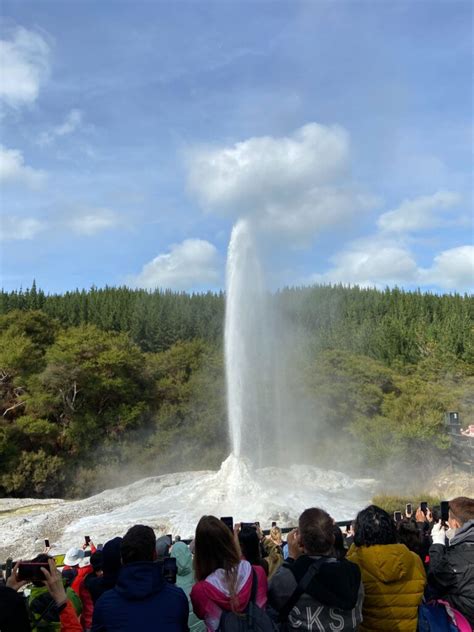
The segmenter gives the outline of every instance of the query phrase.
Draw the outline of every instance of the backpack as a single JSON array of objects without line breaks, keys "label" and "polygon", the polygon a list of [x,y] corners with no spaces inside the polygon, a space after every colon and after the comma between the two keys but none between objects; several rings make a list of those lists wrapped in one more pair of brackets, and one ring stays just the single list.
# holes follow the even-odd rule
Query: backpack
[{"label": "backpack", "polygon": [[237,613],[230,611],[225,611],[222,613],[218,629],[219,632],[245,632],[249,631],[258,632],[275,632],[275,627],[267,612],[258,606],[255,601],[258,583],[257,575],[252,567],[252,582],[251,595],[246,609],[241,613]]},{"label": "backpack", "polygon": [[462,614],[453,608],[448,602],[441,600],[434,600],[420,604],[418,614],[418,625],[417,632],[472,632],[471,626]]}]

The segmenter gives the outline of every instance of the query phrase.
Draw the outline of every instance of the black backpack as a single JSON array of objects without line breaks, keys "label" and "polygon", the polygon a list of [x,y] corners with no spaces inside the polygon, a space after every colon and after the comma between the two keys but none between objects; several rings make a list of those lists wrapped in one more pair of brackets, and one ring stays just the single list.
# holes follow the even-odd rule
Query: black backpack
[{"label": "black backpack", "polygon": [[275,632],[275,627],[267,612],[258,606],[255,601],[258,584],[258,579],[255,571],[252,567],[252,586],[250,599],[246,608],[242,613],[235,613],[231,611],[225,611],[222,613],[218,629],[219,632],[245,632],[249,631],[258,632]]}]

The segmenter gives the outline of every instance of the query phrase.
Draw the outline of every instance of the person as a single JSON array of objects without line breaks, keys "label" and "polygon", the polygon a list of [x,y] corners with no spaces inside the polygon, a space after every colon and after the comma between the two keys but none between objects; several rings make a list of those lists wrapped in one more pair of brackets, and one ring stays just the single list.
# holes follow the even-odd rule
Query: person
[{"label": "person", "polygon": [[333,548],[334,554],[337,560],[341,560],[345,558],[347,553],[344,543],[344,536],[342,531],[337,524],[333,524],[334,544]]},{"label": "person", "polygon": [[171,550],[171,557],[176,559],[177,569],[176,586],[182,589],[188,599],[189,612],[188,625],[191,632],[204,632],[205,627],[202,621],[198,619],[193,611],[190,596],[191,589],[195,582],[193,567],[193,560],[191,552],[188,546],[183,542],[176,540]]},{"label": "person", "polygon": [[284,629],[293,630],[356,630],[361,620],[363,593],[360,571],[356,564],[336,558],[334,551],[335,536],[333,519],[323,510],[318,508],[311,508],[304,511],[299,518],[298,529],[289,533],[287,538],[289,557],[277,571],[269,583],[269,604],[278,614]]},{"label": "person", "polygon": [[454,535],[446,547],[446,528],[440,523],[434,526],[431,533],[433,542],[429,550],[429,561],[428,580],[429,586],[434,595],[447,601],[464,616],[474,628],[474,499],[463,497],[457,497],[449,502],[449,527],[454,530]]},{"label": "person", "polygon": [[396,525],[398,537],[398,542],[405,545],[409,550],[417,554],[424,563],[425,553],[422,547],[423,541],[423,532],[418,527],[416,522],[410,519],[402,518]]},{"label": "person", "polygon": [[116,584],[121,567],[121,557],[120,550],[122,539],[121,537],[116,537],[106,542],[102,550],[102,573],[91,573],[87,575],[84,581],[84,585],[89,592],[93,601],[94,605],[104,592],[113,588]]},{"label": "person", "polygon": [[418,555],[412,552],[403,544],[397,543],[397,535],[395,523],[388,513],[376,505],[371,505],[358,513],[354,527],[354,541],[347,554],[347,559],[357,564],[361,571],[365,595],[362,612],[363,620],[360,628],[361,632],[381,632],[386,631],[417,632],[418,608],[421,602],[426,582],[426,576],[422,561]]},{"label": "person", "polygon": [[[50,595],[49,588],[44,580],[33,580],[32,585],[28,599],[28,607],[30,615],[31,625],[33,631],[55,632],[61,629],[60,617],[55,607],[54,600]],[[68,600],[71,602],[78,617],[82,614],[82,603],[76,592],[71,587],[66,586],[66,582],[62,576],[63,587]],[[51,558],[46,554],[39,554],[31,561],[36,562],[49,562]]]},{"label": "person", "polygon": [[269,566],[267,560],[264,560],[261,555],[260,544],[260,540],[256,528],[246,525],[242,527],[238,522],[234,527],[234,533],[237,537],[242,557],[242,559],[249,561],[251,565],[259,566],[263,568],[267,577],[269,572]]},{"label": "person", "polygon": [[87,582],[89,577],[94,578],[102,577],[103,573],[102,568],[102,562],[103,552],[97,548],[90,557],[90,572],[84,576],[84,578],[80,585],[79,594],[83,606],[83,610],[81,618],[81,623],[85,632],[89,631],[92,625],[92,621],[94,605],[94,601]]},{"label": "person", "polygon": [[126,532],[121,544],[122,566],[115,587],[105,592],[97,601],[94,609],[92,627],[92,632],[151,632],[157,630],[161,632],[184,632],[188,630],[188,600],[181,589],[165,581],[160,564],[156,564],[155,534],[152,528],[144,525],[135,525]]},{"label": "person", "polygon": [[89,540],[89,544],[83,545],[82,549],[73,547],[67,551],[64,560],[63,576],[67,576],[68,572],[72,572],[72,576],[70,576],[72,580],[71,587],[74,591],[81,599],[82,607],[81,623],[85,632],[89,631],[91,627],[94,604],[90,591],[86,587],[84,582],[88,575],[93,573],[93,568],[90,562],[90,558],[85,556],[85,551],[86,547],[90,546],[91,555],[95,554],[97,550],[93,542]]},{"label": "person", "polygon": [[256,584],[256,605],[260,608],[264,608],[267,601],[267,579],[262,566],[253,566],[246,560],[242,560],[238,544],[227,526],[215,516],[203,516],[197,525],[194,543],[194,563],[196,582],[191,591],[191,600],[195,614],[205,622],[208,630],[213,631],[218,629],[223,612],[242,613],[249,603],[255,576]]},{"label": "person", "polygon": [[[19,578],[19,568],[20,562],[17,562],[14,567],[10,576],[7,580],[5,586],[0,587],[0,631],[5,632],[31,632],[31,626],[25,600],[17,591],[30,582]],[[44,582],[52,602],[50,609],[58,618],[61,632],[82,632],[82,628],[73,606],[66,593],[61,575],[57,570],[53,558],[48,558],[49,569],[43,568]]]},{"label": "person", "polygon": [[156,553],[156,558],[158,562],[162,562],[165,558],[169,557],[171,544],[170,538],[166,535],[158,538],[155,545]]}]

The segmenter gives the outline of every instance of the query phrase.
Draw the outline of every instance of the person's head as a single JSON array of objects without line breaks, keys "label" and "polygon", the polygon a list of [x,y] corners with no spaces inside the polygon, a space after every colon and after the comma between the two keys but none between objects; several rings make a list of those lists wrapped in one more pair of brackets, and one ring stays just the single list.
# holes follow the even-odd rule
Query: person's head
[{"label": "person's head", "polygon": [[262,559],[260,548],[260,542],[255,528],[249,527],[245,527],[239,530],[238,538],[241,551],[244,558],[253,565],[262,566],[268,576],[268,563]]},{"label": "person's head", "polygon": [[67,552],[64,558],[64,565],[72,567],[78,566],[84,559],[85,555],[84,550],[76,547],[71,547]]},{"label": "person's head", "polygon": [[159,562],[163,560],[170,555],[170,550],[171,542],[169,537],[165,535],[160,537],[156,541],[155,546],[156,554],[156,558]]},{"label": "person's head", "polygon": [[422,533],[418,528],[417,524],[410,520],[405,518],[398,522],[396,526],[398,533],[398,539],[399,543],[403,544],[411,551],[421,556],[422,542]]},{"label": "person's head", "polygon": [[310,556],[329,555],[332,551],[335,539],[333,528],[334,526],[334,520],[324,510],[317,508],[311,508],[306,510],[300,515],[298,523],[299,541],[305,553]]},{"label": "person's head", "polygon": [[192,555],[190,550],[188,546],[183,542],[179,541],[175,542],[171,550],[171,557],[176,559],[177,569],[177,574],[181,576],[191,575],[193,570],[193,566]]},{"label": "person's head", "polygon": [[273,526],[270,530],[270,537],[274,543],[280,546],[282,545],[282,538],[281,529],[277,526]]},{"label": "person's head", "polygon": [[203,580],[217,569],[224,569],[228,574],[239,565],[240,558],[240,552],[230,529],[220,520],[216,517],[212,516],[203,516],[200,520],[197,526],[194,542],[194,564],[196,580],[198,581]]},{"label": "person's head", "polygon": [[334,540],[333,551],[334,549],[335,556],[339,561],[345,558],[347,553],[346,549],[344,545],[344,539],[343,534],[341,530],[338,526],[334,524],[333,526]]},{"label": "person's head", "polygon": [[457,529],[463,526],[467,522],[474,519],[474,499],[466,497],[457,497],[450,501],[449,502],[449,515],[448,524],[453,529]]},{"label": "person's head", "polygon": [[128,530],[122,540],[120,550],[123,565],[138,562],[153,562],[156,558],[155,545],[156,539],[155,534],[152,528],[144,525],[135,525]]},{"label": "person's head", "polygon": [[101,576],[103,573],[103,550],[96,550],[90,557],[90,563],[93,569],[94,574],[97,576]]},{"label": "person's head", "polygon": [[357,546],[366,546],[392,544],[397,543],[397,535],[395,522],[387,512],[375,505],[371,505],[359,512],[355,521],[354,530],[354,544]]},{"label": "person's head", "polygon": [[116,537],[111,540],[107,541],[104,545],[102,553],[102,567],[104,576],[111,577],[118,575],[122,564],[121,555],[121,549],[122,537]]}]

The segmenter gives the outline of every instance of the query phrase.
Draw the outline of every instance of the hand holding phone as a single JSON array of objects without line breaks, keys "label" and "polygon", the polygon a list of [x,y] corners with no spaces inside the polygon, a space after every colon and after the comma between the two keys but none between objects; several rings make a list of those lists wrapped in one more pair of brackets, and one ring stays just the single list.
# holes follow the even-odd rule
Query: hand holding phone
[{"label": "hand holding phone", "polygon": [[170,583],[175,584],[177,575],[177,563],[175,558],[168,557],[163,560],[163,576],[166,581]]}]

